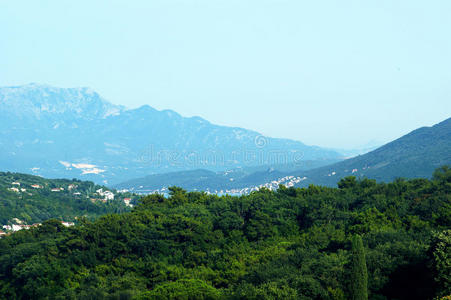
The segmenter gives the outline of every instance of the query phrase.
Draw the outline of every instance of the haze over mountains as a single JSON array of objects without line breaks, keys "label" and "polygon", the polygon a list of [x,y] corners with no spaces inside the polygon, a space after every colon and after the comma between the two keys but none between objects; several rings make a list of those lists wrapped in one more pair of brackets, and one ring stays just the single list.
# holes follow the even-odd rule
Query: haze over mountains
[{"label": "haze over mountains", "polygon": [[310,183],[329,185],[334,185],[342,178],[351,175],[362,178],[365,177],[387,182],[392,181],[397,178],[429,178],[435,169],[445,165],[451,165],[451,117],[442,122],[431,127],[422,127],[400,138],[364,155],[359,156],[328,166],[299,173],[309,178],[302,185],[312,184]]},{"label": "haze over mountains", "polygon": [[[337,161],[332,160],[323,160],[321,161],[308,161],[302,164],[296,164],[253,167],[239,168],[217,172],[202,169],[156,174],[130,180],[113,186],[113,188],[130,190],[134,192],[147,194],[156,192],[165,193],[170,186],[178,186],[190,191],[205,191],[213,193],[222,193],[239,194],[248,193],[253,190],[261,184],[270,183],[273,188],[277,188],[279,184],[287,184],[296,181],[285,177],[289,177],[293,174],[331,164]],[[277,183],[272,183],[273,181],[277,181]]]},{"label": "haze over mountains", "polygon": [[366,154],[328,165],[311,165],[297,169],[292,165],[290,170],[285,166],[277,166],[273,168],[256,170],[242,169],[237,169],[226,172],[212,172],[201,170],[154,175],[128,181],[116,186],[140,192],[163,191],[169,186],[176,185],[189,190],[205,190],[214,192],[247,193],[262,187],[277,189],[279,184],[290,186],[300,186],[304,187],[313,184],[331,186],[335,186],[342,177],[352,176],[375,179],[379,181],[390,182],[397,178],[429,178],[435,169],[445,165],[451,165],[451,118],[431,127],[424,127],[416,130],[392,142]]},{"label": "haze over mountains", "polygon": [[196,169],[204,169],[215,171],[262,165],[291,164],[295,163],[302,164],[309,161],[317,163],[335,161],[342,159],[342,155],[335,151],[307,145],[297,141],[264,137],[257,132],[239,128],[217,126],[199,117],[185,118],[170,110],[158,111],[149,106],[131,109],[111,104],[89,88],[59,88],[36,84],[21,86],[0,88],[0,150],[2,154],[0,160],[1,170],[31,173],[52,178],[59,177],[70,178],[74,177],[111,184],[151,174]]},{"label": "haze over mountains", "polygon": [[451,123],[450,119],[430,128],[421,128],[393,142],[366,154],[342,161],[346,153],[303,144],[297,141],[264,137],[257,132],[240,128],[218,126],[198,117],[186,118],[170,110],[159,111],[149,106],[131,109],[109,103],[93,90],[86,88],[59,88],[36,84],[0,88],[0,162],[2,170],[29,173],[51,178],[79,178],[112,185],[118,188],[147,191],[164,189],[171,185],[179,185],[190,190],[233,190],[256,187],[270,183],[290,182],[279,179],[289,176],[302,179],[290,183],[295,185],[320,184],[333,186],[344,176],[368,177],[388,182],[398,177],[412,178],[429,176],[439,166],[451,163]]}]

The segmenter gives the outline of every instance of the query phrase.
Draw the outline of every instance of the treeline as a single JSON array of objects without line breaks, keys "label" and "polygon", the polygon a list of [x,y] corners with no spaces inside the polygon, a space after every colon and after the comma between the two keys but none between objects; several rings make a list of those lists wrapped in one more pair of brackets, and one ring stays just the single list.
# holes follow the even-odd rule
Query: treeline
[{"label": "treeline", "polygon": [[451,170],[445,167],[436,171],[432,179],[399,180],[385,184],[366,179],[360,180],[350,177],[341,180],[338,188],[311,186],[307,188],[281,188],[276,192],[264,190],[240,197],[206,195],[199,192],[187,192],[179,188],[171,188],[170,198],[154,195],[143,198],[140,205],[129,213],[107,215],[93,222],[85,220],[73,228],[65,228],[57,221],[47,221],[39,228],[19,232],[0,240],[0,298],[5,299],[297,299],[436,299],[451,296]]}]

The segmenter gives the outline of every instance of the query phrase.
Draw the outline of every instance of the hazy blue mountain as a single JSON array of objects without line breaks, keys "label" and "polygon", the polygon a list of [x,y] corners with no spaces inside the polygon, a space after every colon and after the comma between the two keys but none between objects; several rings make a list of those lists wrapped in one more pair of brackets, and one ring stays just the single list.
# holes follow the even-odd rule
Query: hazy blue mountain
[{"label": "hazy blue mountain", "polygon": [[66,89],[36,84],[21,86],[0,88],[0,167],[4,170],[32,173],[52,178],[59,177],[74,177],[107,183],[117,183],[151,174],[200,169],[215,171],[251,166],[299,163],[305,161],[324,161],[341,159],[341,155],[335,151],[307,145],[297,141],[263,137],[258,132],[242,129],[215,125],[199,117],[186,118],[170,110],[158,111],[149,106],[131,109],[111,104],[94,91],[86,88],[70,88]]},{"label": "hazy blue mountain", "polygon": [[347,158],[351,158],[359,155],[363,155],[372,151],[384,145],[385,143],[373,140],[363,145],[361,145],[351,149],[347,149],[333,148],[331,150],[335,151],[341,154],[345,157]]},{"label": "hazy blue mountain", "polygon": [[[180,186],[188,190],[208,190],[213,192],[223,190],[242,190],[247,187],[249,191],[254,188],[264,185],[275,188],[278,184],[270,184],[275,181],[285,184],[290,182],[295,186],[305,186],[312,184],[335,186],[340,179],[347,176],[365,177],[388,182],[400,177],[407,178],[429,178],[436,168],[445,165],[451,165],[451,118],[432,127],[426,127],[418,129],[369,153],[339,162],[329,161],[314,161],[299,167],[295,164],[276,166],[261,166],[257,168],[242,168],[224,172],[211,172],[204,170],[198,170],[187,172],[176,172],[165,174],[158,174],[127,181],[116,186],[118,188],[125,188],[140,192],[147,192],[162,189],[172,185]],[[280,180],[288,177],[293,177],[282,182]]]},{"label": "hazy blue mountain", "polygon": [[431,127],[423,127],[416,130],[369,153],[346,160],[327,166],[307,171],[301,170],[295,173],[297,175],[307,176],[308,180],[303,181],[301,185],[307,185],[312,183],[335,186],[339,179],[348,176],[365,177],[382,181],[389,182],[397,178],[429,178],[435,169],[444,165],[451,165],[451,118]]}]

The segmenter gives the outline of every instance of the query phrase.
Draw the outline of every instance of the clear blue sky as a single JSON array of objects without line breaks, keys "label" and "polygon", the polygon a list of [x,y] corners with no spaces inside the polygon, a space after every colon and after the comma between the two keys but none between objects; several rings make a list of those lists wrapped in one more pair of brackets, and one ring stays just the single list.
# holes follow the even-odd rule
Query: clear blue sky
[{"label": "clear blue sky", "polygon": [[90,86],[112,102],[132,107],[148,104],[159,109],[172,109],[186,116],[198,115],[218,124],[238,126],[256,130],[271,136],[291,138],[315,145],[351,148],[374,140],[386,142],[421,126],[431,125],[451,116],[451,1],[382,0],[377,1],[229,0],[157,0],[129,1],[0,0],[0,86],[17,85],[31,82],[44,83],[62,87]]}]

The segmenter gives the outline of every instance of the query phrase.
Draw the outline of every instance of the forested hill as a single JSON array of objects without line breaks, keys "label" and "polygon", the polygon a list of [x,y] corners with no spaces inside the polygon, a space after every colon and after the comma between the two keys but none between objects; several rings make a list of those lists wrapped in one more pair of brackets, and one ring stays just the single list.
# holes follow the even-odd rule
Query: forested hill
[{"label": "forested hill", "polygon": [[0,225],[10,223],[12,219],[16,218],[27,224],[31,224],[41,222],[53,218],[66,221],[72,221],[77,217],[85,216],[89,218],[96,217],[108,213],[119,212],[123,212],[127,210],[125,205],[121,199],[116,197],[116,200],[110,200],[105,202],[105,198],[95,192],[99,189],[108,190],[107,188],[100,186],[88,181],[57,179],[45,179],[41,177],[17,173],[0,172]]},{"label": "forested hill", "polygon": [[311,186],[307,188],[280,188],[276,193],[265,189],[240,197],[208,195],[198,192],[186,192],[179,188],[171,188],[170,198],[154,195],[143,198],[140,203],[131,213],[107,215],[93,222],[86,221],[72,228],[64,228],[59,222],[49,221],[34,229],[15,233],[0,240],[0,298],[5,299],[368,299],[419,299],[424,300],[451,295],[449,254],[451,249],[451,170],[443,167],[434,174],[433,179],[397,180],[391,183],[379,183],[366,179],[360,181],[351,176],[339,182],[339,188]]},{"label": "forested hill", "polygon": [[295,173],[309,178],[301,184],[306,185],[313,183],[334,186],[341,178],[352,175],[359,177],[365,177],[382,181],[389,182],[397,178],[428,178],[436,168],[445,165],[451,165],[451,118],[431,127],[426,127],[420,128],[408,134],[369,153],[328,166],[308,171],[302,171]]}]

